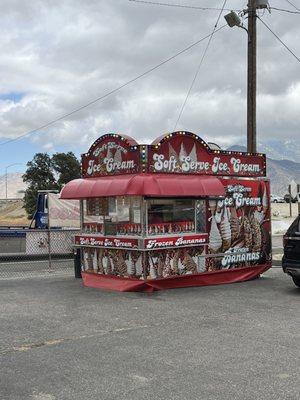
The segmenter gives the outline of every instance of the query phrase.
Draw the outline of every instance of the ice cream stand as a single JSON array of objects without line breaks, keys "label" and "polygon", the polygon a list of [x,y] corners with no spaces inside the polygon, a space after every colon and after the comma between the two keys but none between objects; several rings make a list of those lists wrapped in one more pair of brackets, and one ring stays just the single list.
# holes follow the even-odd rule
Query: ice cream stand
[{"label": "ice cream stand", "polygon": [[69,182],[61,192],[61,199],[78,199],[81,203],[81,232],[74,237],[74,246],[81,249],[81,262],[83,283],[87,286],[123,291],[150,291],[171,288],[229,283],[254,279],[271,267],[270,196],[269,182],[266,178],[266,159],[264,155],[214,149],[197,135],[189,132],[181,131],[162,135],[149,145],[139,144],[132,138],[124,135],[114,134],[103,135],[92,144],[88,152],[82,155],[82,178]]}]

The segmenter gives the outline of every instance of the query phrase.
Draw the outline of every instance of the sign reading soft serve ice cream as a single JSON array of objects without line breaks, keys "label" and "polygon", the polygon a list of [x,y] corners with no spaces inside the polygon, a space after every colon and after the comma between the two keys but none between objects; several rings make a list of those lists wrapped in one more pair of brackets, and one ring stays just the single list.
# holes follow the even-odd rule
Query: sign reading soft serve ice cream
[{"label": "sign reading soft serve ice cream", "polygon": [[188,132],[176,132],[165,136],[160,140],[155,142],[148,150],[148,167],[150,172],[163,173],[203,174],[211,175],[250,176],[265,176],[265,159],[263,155],[249,155],[246,153],[222,151],[223,150],[213,150],[198,136]]},{"label": "sign reading soft serve ice cream", "polygon": [[88,152],[82,156],[82,163],[83,175],[85,178],[109,175],[132,174],[142,172],[174,174],[186,174],[252,177],[256,177],[265,176],[266,171],[265,160],[265,156],[261,154],[251,154],[232,151],[214,150],[198,136],[192,133],[186,132],[175,132],[166,135],[156,140],[150,145],[140,145],[133,139],[128,137],[115,134],[110,134],[100,137],[91,147]]}]

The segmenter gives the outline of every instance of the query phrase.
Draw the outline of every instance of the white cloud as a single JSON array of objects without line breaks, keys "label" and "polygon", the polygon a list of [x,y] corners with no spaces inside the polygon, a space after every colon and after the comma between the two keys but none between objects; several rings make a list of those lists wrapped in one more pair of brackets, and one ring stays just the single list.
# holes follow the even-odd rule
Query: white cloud
[{"label": "white cloud", "polygon": [[[62,115],[111,90],[210,32],[215,22],[218,12],[204,12],[166,7],[147,6],[122,0],[92,0],[85,2],[78,0],[33,0],[24,3],[19,0],[1,1],[0,72],[0,97],[15,92],[24,94],[20,101],[0,100],[0,137],[5,138],[15,137]],[[46,149],[53,149],[61,144],[72,150],[77,148],[84,152],[99,134],[113,131],[127,133],[142,141],[150,141],[163,132],[173,129],[181,105],[203,51],[205,42],[195,48],[114,95],[76,114],[40,133],[32,136],[32,141]],[[246,53],[247,37],[243,30],[226,28],[215,36],[201,70],[178,127],[195,132],[207,139],[226,145],[242,140],[246,133]],[[299,138],[300,81],[299,74],[299,64],[258,21],[258,129],[259,139],[270,136],[281,137],[283,133],[291,139]],[[270,15],[264,15],[265,20],[296,53],[300,55],[300,44],[297,38],[300,34],[299,16],[274,12]],[[228,0],[228,8],[242,8],[246,6],[247,1]],[[220,6],[223,2],[205,0],[202,4]],[[282,6],[282,1],[273,0],[271,6]],[[190,0],[190,4],[198,4],[197,0]]]}]

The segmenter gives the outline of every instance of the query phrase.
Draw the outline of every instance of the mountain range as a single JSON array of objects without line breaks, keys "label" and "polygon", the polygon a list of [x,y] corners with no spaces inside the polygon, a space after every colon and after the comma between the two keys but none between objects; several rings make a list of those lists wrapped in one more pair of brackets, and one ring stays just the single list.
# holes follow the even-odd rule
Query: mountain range
[{"label": "mountain range", "polygon": [[[7,198],[11,199],[12,198],[16,199],[18,198],[22,198],[24,194],[24,190],[26,190],[27,185],[24,183],[22,177],[23,173],[19,172],[14,172],[16,173],[8,173],[7,176]],[[5,199],[6,197],[6,176],[5,174],[0,176],[0,199]]]},{"label": "mountain range", "polygon": [[257,149],[258,147],[258,152],[266,154],[269,158],[277,160],[288,160],[300,163],[300,140],[291,140],[287,139],[285,140],[272,139],[262,142],[258,142]]},{"label": "mountain range", "polygon": [[[300,185],[300,141],[292,140],[277,140],[273,139],[258,143],[258,152],[265,153],[267,156],[267,175],[271,182],[271,193],[282,196],[288,192],[288,185],[293,180]],[[23,198],[23,192],[26,188],[26,184],[22,181],[22,172],[18,172],[14,173],[9,173],[7,177],[7,198]],[[0,178],[0,199],[4,199],[6,195],[6,178],[4,174]],[[247,152],[246,146],[237,144],[230,147],[226,150]]]}]

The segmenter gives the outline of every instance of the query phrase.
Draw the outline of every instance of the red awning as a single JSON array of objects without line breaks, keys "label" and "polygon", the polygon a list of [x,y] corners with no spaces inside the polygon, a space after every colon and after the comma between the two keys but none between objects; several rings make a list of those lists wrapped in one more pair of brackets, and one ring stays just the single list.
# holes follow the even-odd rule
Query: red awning
[{"label": "red awning", "polygon": [[96,178],[77,179],[70,182],[62,189],[61,196],[62,199],[80,199],[96,197],[121,196],[131,195],[136,196],[149,196],[153,197],[168,196],[176,197],[199,196],[225,196],[224,186],[217,177],[211,176],[196,175],[146,174],[134,174],[132,175],[119,175]]}]

